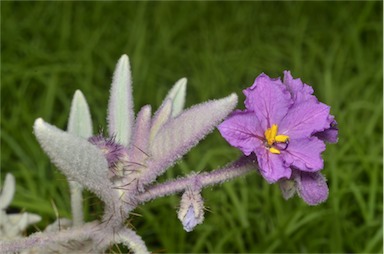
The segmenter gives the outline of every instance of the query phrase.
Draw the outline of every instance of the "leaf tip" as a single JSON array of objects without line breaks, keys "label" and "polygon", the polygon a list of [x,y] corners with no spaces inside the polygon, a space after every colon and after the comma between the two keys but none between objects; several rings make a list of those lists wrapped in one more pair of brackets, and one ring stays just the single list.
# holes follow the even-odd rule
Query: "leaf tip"
[{"label": "leaf tip", "polygon": [[225,101],[229,104],[227,105],[234,108],[237,104],[238,100],[238,98],[237,94],[233,93],[231,94],[225,98]]},{"label": "leaf tip", "polygon": [[39,129],[45,128],[44,127],[44,120],[41,118],[37,118],[34,123],[34,127],[33,125],[35,131]]}]

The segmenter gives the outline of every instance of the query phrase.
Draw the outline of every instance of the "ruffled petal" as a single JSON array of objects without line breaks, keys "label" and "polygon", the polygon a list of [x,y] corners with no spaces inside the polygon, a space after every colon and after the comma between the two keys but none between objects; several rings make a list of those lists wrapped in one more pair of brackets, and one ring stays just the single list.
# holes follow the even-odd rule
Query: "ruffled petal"
[{"label": "ruffled petal", "polygon": [[255,151],[258,161],[259,167],[260,172],[265,179],[270,183],[273,183],[283,178],[290,178],[291,176],[291,169],[284,164],[283,158],[281,155],[277,154],[270,153],[268,150],[263,147],[264,148],[259,148]]},{"label": "ruffled petal", "polygon": [[231,145],[240,149],[245,155],[249,155],[258,147],[262,145],[263,131],[260,126],[260,122],[255,113],[250,111],[242,111],[238,110],[233,113],[222,123],[218,127],[221,134],[227,141]]},{"label": "ruffled petal", "polygon": [[279,123],[283,117],[287,114],[289,108],[293,102],[290,94],[286,88],[283,84],[280,79],[270,79],[267,75],[263,73],[257,77],[253,85],[249,88],[243,91],[246,97],[245,104],[247,109],[255,112],[257,116],[260,120],[264,130],[271,127],[273,123],[274,124]]},{"label": "ruffled petal", "polygon": [[312,172],[317,171],[323,168],[323,160],[320,154],[325,150],[325,146],[324,142],[315,137],[310,138],[296,139],[290,141],[288,146],[286,150],[281,151],[281,155],[285,158],[284,159],[286,166],[292,166],[298,168],[299,170]]},{"label": "ruffled petal", "polygon": [[317,103],[317,98],[313,95],[312,95],[314,91],[312,87],[302,82],[300,78],[294,79],[291,74],[290,71],[284,71],[284,75],[283,82],[286,86],[291,94],[292,95],[292,99],[297,103],[303,102],[307,100],[312,100]]},{"label": "ruffled petal", "polygon": [[328,197],[329,192],[325,177],[319,172],[312,172],[314,173],[306,172],[298,172],[295,176],[296,185],[298,194],[307,204],[312,205],[317,205],[325,201]]},{"label": "ruffled petal", "polygon": [[334,116],[330,115],[329,119],[327,120],[331,123],[329,123],[329,128],[327,128],[323,131],[315,133],[314,136],[315,136],[321,140],[331,143],[337,143],[338,141],[338,128],[337,123],[334,119]]},{"label": "ruffled petal", "polygon": [[302,103],[296,104],[296,103],[292,106],[287,114],[281,121],[279,127],[279,134],[287,135],[292,139],[297,139],[302,138],[309,137],[316,132],[322,131],[330,125],[327,120],[329,116],[330,107],[325,104],[321,103],[315,103],[312,101],[307,101]]}]

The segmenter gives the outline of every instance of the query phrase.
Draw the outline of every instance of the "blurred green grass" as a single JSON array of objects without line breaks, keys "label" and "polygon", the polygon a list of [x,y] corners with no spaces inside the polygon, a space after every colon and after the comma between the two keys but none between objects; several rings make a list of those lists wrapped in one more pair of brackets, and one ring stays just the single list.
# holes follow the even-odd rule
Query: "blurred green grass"
[{"label": "blurred green grass", "polygon": [[[199,226],[191,233],[184,232],[174,210],[178,207],[179,197],[175,196],[160,199],[138,208],[139,217],[132,217],[132,223],[152,251],[159,252],[318,252],[371,253],[382,252],[382,179],[382,102],[383,65],[382,2],[361,2],[19,2],[2,2],[1,71],[1,181],[8,171],[16,176],[17,192],[11,208],[42,214],[44,221],[37,225],[42,228],[55,219],[52,202],[58,207],[60,216],[70,216],[69,193],[65,179],[50,162],[37,143],[32,132],[33,119],[41,117],[61,128],[65,128],[71,99],[76,89],[82,90],[90,106],[96,132],[105,126],[106,107],[113,69],[120,54],[129,54],[133,73],[135,109],[147,104],[157,107],[168,90],[176,80],[184,76],[188,78],[187,106],[209,99],[223,97],[234,91],[240,95],[240,108],[244,98],[241,91],[252,83],[255,77],[263,71],[272,77],[282,76],[282,70],[291,70],[294,76],[313,86],[319,99],[330,105],[339,123],[340,137],[338,145],[330,145],[325,153],[325,172],[330,188],[330,196],[327,202],[317,207],[308,207],[298,198],[284,201],[277,186],[267,184],[256,174],[204,191],[205,205],[209,208],[204,224]],[[212,170],[236,158],[240,153],[228,146],[216,130],[188,154],[165,176],[174,177],[195,170]],[[88,219],[96,219],[102,204],[92,195],[86,193],[86,215]]]}]

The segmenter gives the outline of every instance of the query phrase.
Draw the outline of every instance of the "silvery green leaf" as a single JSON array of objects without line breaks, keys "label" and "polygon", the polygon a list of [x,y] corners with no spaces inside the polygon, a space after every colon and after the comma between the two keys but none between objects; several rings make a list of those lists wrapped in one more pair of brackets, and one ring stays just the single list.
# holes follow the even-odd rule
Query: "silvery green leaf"
[{"label": "silvery green leaf", "polygon": [[172,99],[172,117],[175,117],[179,115],[182,111],[185,103],[186,89],[187,79],[185,78],[181,78],[181,79],[177,81],[173,87],[169,92],[164,101],[164,102],[168,99]]},{"label": "silvery green leaf", "polygon": [[237,94],[230,94],[232,95],[219,100],[214,100],[193,106],[189,109],[183,111],[179,116],[168,121],[161,129],[154,139],[153,144],[151,144],[151,167],[154,169],[150,171],[152,175],[147,175],[143,177],[143,182],[149,183],[155,180],[157,176],[161,174],[178,159],[199,142],[203,138],[233,110],[237,103]]},{"label": "silvery green leaf", "polygon": [[15,179],[13,175],[9,173],[7,173],[5,179],[4,184],[1,191],[0,198],[0,209],[3,210],[7,208],[10,204],[13,198],[15,191]]},{"label": "silvery green leaf", "polygon": [[24,231],[29,225],[34,224],[40,221],[41,220],[41,216],[34,214],[24,212],[26,213],[12,214],[8,215],[8,219],[10,224],[12,224],[14,228],[15,228],[20,232]]},{"label": "silvery green leaf", "polygon": [[71,107],[68,124],[68,132],[77,135],[81,137],[88,138],[92,136],[92,122],[90,113],[88,105],[84,96],[80,90],[76,90],[72,102]]},{"label": "silvery green leaf", "polygon": [[108,164],[101,151],[95,146],[90,143],[85,139],[65,132],[45,122],[40,118],[34,122],[34,132],[42,148],[48,155],[52,161],[69,179],[73,179],[95,193],[106,202],[110,202],[110,194],[112,186],[110,181],[106,180],[107,178]]},{"label": "silvery green leaf", "polygon": [[144,160],[147,155],[149,148],[149,135],[151,124],[151,106],[146,104],[140,111],[137,116],[133,135],[132,140],[132,146],[131,148],[133,152],[131,159],[135,161],[140,161]]},{"label": "silvery green leaf", "polygon": [[186,88],[187,78],[183,78],[178,80],[169,92],[159,108],[155,114],[153,118],[150,136],[151,142],[157,134],[161,127],[169,120],[171,116],[174,117],[178,116],[182,112],[185,102]]},{"label": "silvery green leaf", "polygon": [[155,114],[153,118],[150,133],[150,142],[152,142],[154,138],[157,134],[163,125],[170,119],[172,111],[172,104],[173,104],[171,99],[166,99]]},{"label": "silvery green leaf", "polygon": [[0,211],[0,239],[14,239],[14,238],[22,236],[22,234],[29,225],[34,224],[40,221],[41,217],[38,215],[24,212],[24,213],[7,214],[3,211]]},{"label": "silvery green leaf", "polygon": [[130,67],[129,60],[127,55],[123,55],[119,60],[116,66],[114,74],[110,93],[111,93],[109,101],[108,110],[108,116],[107,120],[108,122],[109,136],[116,136],[116,141],[126,146],[130,143],[132,129],[134,118],[133,105],[131,72]]},{"label": "silvery green leaf", "polygon": [[[68,124],[68,128],[67,129],[69,133],[79,136],[79,137],[88,138],[92,136],[92,122],[90,113],[88,105],[84,96],[80,90],[77,90],[75,93],[72,101]],[[83,219],[82,200],[83,202],[82,193],[82,186],[77,182],[73,181],[69,181],[70,190],[71,196],[71,204],[73,221],[75,226],[79,226],[83,223]]]}]

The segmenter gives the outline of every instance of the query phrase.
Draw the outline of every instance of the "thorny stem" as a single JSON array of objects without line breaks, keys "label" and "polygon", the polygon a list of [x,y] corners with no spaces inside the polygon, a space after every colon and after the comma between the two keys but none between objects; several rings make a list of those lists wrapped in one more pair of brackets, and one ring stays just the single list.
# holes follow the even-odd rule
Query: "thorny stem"
[{"label": "thorny stem", "polygon": [[206,172],[193,175],[186,177],[168,181],[164,183],[151,187],[144,193],[140,194],[136,197],[139,203],[144,203],[159,197],[161,197],[184,191],[187,188],[196,184],[200,185],[200,187],[206,187],[224,182],[232,179],[246,174],[257,168],[257,164],[255,158],[249,157],[241,157],[240,159],[234,162],[223,168],[215,170],[210,172]]}]

